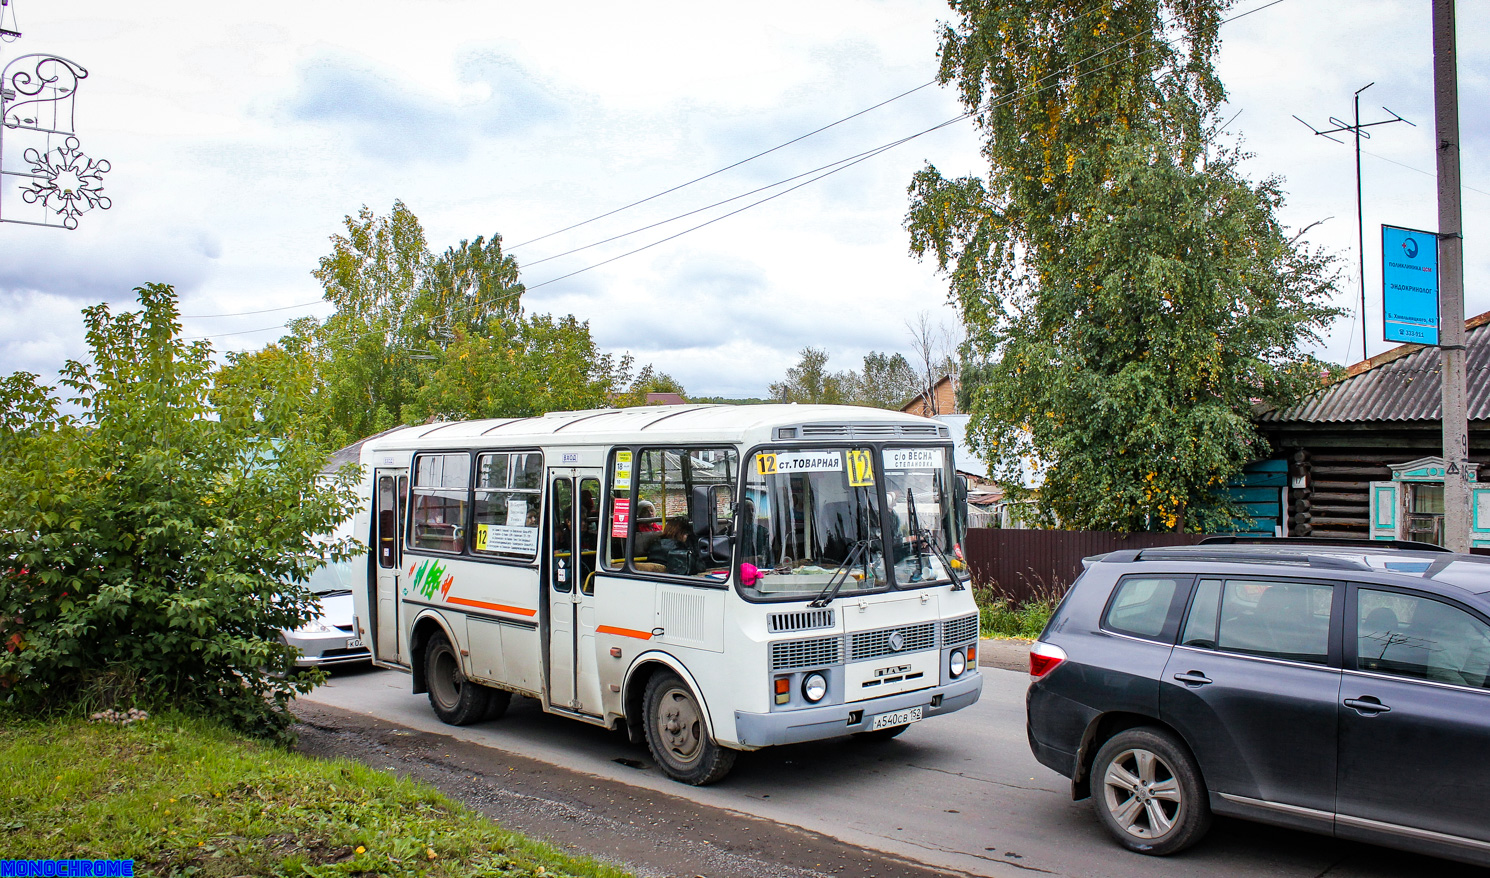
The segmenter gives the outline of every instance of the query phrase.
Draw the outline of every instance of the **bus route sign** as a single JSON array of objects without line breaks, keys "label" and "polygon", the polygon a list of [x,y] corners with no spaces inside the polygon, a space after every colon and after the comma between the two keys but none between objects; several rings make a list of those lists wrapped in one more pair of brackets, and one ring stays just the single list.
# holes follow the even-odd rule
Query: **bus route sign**
[{"label": "bus route sign", "polygon": [[1436,345],[1439,340],[1437,235],[1432,232],[1382,225],[1384,340]]}]

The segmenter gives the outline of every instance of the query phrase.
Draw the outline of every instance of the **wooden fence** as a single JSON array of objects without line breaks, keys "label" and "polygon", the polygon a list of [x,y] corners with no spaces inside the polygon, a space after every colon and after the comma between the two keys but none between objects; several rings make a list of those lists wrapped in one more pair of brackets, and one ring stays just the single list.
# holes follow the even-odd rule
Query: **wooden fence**
[{"label": "wooden fence", "polygon": [[1036,596],[1061,595],[1081,571],[1081,558],[1118,550],[1196,544],[1207,535],[1201,534],[1148,533],[1127,534],[1112,532],[972,528],[968,530],[963,550],[976,584],[991,586],[1017,603]]}]

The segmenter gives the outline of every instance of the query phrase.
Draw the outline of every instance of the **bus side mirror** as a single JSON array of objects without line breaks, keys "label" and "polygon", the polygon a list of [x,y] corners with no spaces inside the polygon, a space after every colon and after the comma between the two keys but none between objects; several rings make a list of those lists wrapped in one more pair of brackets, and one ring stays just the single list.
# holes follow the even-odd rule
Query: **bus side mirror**
[{"label": "bus side mirror", "polygon": [[956,474],[954,484],[954,511],[957,529],[959,534],[965,534],[968,523],[968,483],[966,477],[961,474]]}]

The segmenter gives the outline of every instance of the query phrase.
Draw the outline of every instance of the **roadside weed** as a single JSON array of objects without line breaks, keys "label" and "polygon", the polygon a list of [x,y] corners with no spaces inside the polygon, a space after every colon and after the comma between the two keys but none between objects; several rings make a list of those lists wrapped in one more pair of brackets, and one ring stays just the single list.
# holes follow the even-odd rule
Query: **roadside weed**
[{"label": "roadside weed", "polygon": [[424,785],[342,760],[322,761],[263,745],[201,720],[171,715],[123,726],[77,720],[0,722],[0,782],[8,793],[0,805],[0,835],[7,858],[120,858],[136,860],[136,873],[169,876],[385,875],[390,876],[537,876],[561,878],[623,878],[627,873],[599,862],[565,855],[552,846],[503,830]]}]

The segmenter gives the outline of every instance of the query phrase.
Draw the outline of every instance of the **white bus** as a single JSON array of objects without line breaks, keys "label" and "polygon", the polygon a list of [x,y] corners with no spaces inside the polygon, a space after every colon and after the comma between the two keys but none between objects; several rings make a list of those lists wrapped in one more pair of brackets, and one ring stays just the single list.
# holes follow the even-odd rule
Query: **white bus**
[{"label": "white bus", "polygon": [[366,586],[356,590],[358,629],[379,666],[408,670],[443,722],[463,725],[502,714],[513,693],[534,697],[550,712],[629,732],[671,777],[690,784],[708,784],[726,775],[738,751],[844,735],[889,739],[921,719],[971,706],[982,692],[976,656],[979,621],[961,555],[957,487],[948,428],[932,420],[878,409],[799,405],[721,406],[688,405],[555,413],[532,418],[440,423],[399,429],[363,443],[365,505],[354,524],[371,545]]}]

